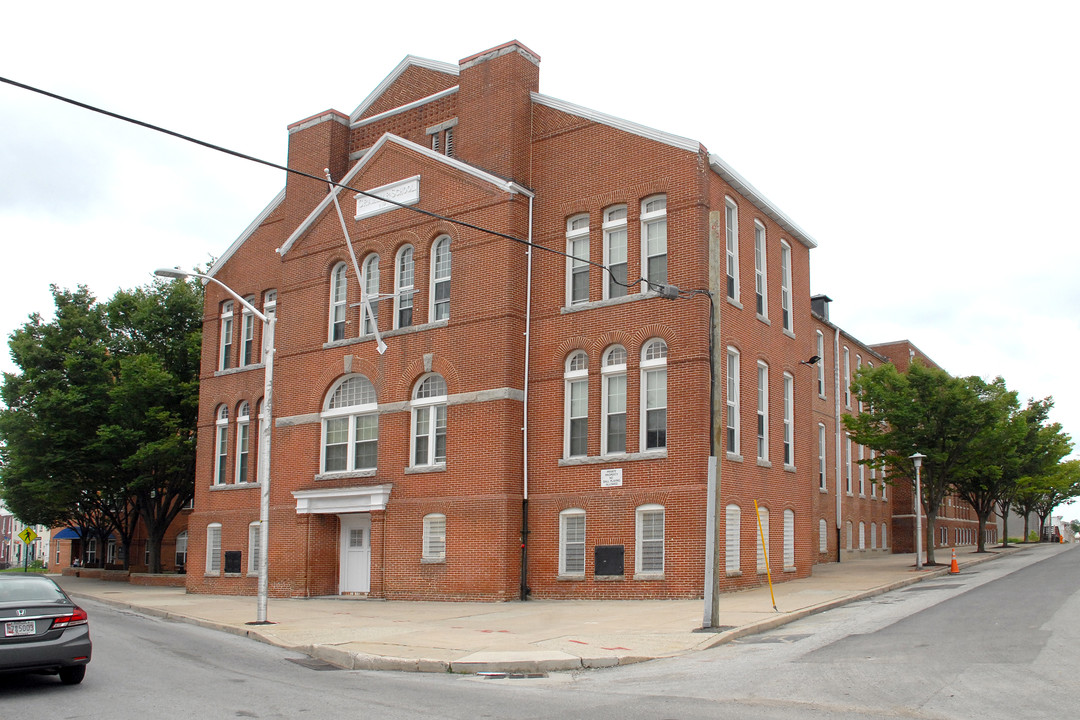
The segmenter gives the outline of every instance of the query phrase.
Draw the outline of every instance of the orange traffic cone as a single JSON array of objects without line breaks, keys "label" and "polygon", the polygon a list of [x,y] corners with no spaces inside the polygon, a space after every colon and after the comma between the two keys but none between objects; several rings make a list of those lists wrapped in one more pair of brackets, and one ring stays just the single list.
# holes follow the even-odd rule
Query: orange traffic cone
[{"label": "orange traffic cone", "polygon": [[955,547],[952,550],[952,557],[950,570],[950,574],[958,574],[959,570],[958,563],[956,558]]}]

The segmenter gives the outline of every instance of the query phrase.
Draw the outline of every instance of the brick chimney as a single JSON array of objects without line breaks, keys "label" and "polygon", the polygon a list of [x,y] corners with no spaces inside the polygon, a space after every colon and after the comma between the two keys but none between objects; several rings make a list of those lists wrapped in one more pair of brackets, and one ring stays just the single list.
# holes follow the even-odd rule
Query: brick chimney
[{"label": "brick chimney", "polygon": [[458,125],[455,131],[455,155],[464,161],[501,177],[530,186],[531,120],[531,92],[539,90],[539,56],[517,41],[510,42],[459,61]]},{"label": "brick chimney", "polygon": [[[334,110],[329,110],[293,124],[288,127],[289,137],[288,167],[321,178],[325,175],[324,170],[329,167],[334,181],[340,181],[347,169],[349,140],[349,116]],[[289,173],[286,182],[286,206],[289,213],[296,212],[305,215],[328,194],[326,182],[319,182]]]}]

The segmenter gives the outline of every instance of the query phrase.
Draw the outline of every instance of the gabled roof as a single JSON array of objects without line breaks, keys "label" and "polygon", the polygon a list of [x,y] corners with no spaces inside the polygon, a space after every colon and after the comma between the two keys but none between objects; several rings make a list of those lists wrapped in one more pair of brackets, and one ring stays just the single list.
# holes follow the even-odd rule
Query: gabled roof
[{"label": "gabled roof", "polygon": [[350,115],[350,122],[355,123],[396,80],[411,66],[416,66],[450,75],[457,76],[459,72],[458,65],[407,55],[395,68],[364,100]]},{"label": "gabled roof", "polygon": [[348,185],[356,176],[379,152],[386,144],[391,143],[406,148],[426,157],[491,185],[498,190],[512,194],[522,194],[532,198],[533,192],[516,183],[498,177],[453,158],[443,155],[425,147],[391,134],[387,132],[376,142],[332,190],[294,231],[278,251],[279,255],[283,257],[291,248],[312,226],[333,201],[334,196],[346,189],[356,193],[355,189],[342,188],[341,185]]},{"label": "gabled roof", "polygon": [[284,187],[275,197],[215,262],[206,274],[212,276],[218,271],[283,201],[285,197]]}]

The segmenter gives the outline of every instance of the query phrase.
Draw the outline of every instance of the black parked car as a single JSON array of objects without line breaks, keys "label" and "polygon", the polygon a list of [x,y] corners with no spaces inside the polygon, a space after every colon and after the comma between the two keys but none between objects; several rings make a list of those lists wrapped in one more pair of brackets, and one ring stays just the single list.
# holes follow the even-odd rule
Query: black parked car
[{"label": "black parked car", "polygon": [[58,674],[63,684],[77,684],[83,680],[92,649],[87,613],[73,602],[67,594],[51,579],[42,575],[23,573],[0,574],[0,673],[31,672]]}]

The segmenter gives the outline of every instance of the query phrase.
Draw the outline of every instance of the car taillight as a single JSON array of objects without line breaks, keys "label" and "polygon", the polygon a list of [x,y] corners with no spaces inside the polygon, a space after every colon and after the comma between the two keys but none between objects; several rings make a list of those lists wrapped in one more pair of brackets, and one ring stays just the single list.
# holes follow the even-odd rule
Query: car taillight
[{"label": "car taillight", "polygon": [[88,620],[88,616],[86,612],[80,608],[76,606],[73,613],[67,616],[63,616],[55,618],[52,625],[52,629],[60,629],[80,625],[87,624]]}]

